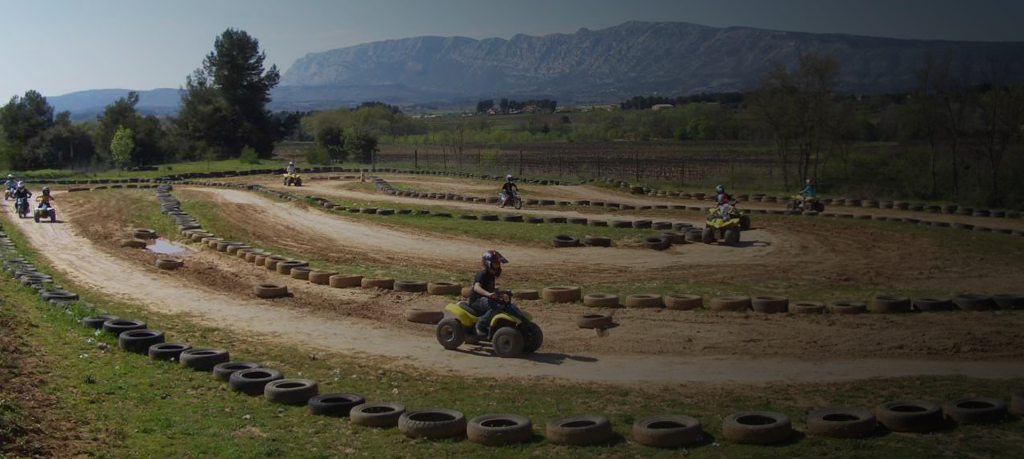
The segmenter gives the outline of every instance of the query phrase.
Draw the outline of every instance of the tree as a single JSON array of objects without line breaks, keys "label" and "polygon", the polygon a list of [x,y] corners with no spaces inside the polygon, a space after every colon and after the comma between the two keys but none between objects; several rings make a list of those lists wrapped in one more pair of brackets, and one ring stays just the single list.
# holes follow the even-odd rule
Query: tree
[{"label": "tree", "polygon": [[110,145],[110,150],[111,160],[119,169],[123,169],[132,163],[132,158],[135,148],[132,131],[128,128],[120,127],[114,135]]},{"label": "tree", "polygon": [[476,113],[484,113],[490,110],[494,107],[494,99],[488,99],[486,100],[482,100],[477,102],[476,107]]},{"label": "tree", "polygon": [[226,157],[237,157],[246,145],[250,145],[264,158],[270,157],[275,142],[283,138],[287,129],[266,109],[271,89],[278,84],[280,77],[276,64],[264,70],[265,52],[260,51],[258,41],[244,31],[229,28],[215,39],[213,51],[207,55],[203,62],[203,66],[187,78],[177,125],[179,132],[194,141],[200,141],[218,150],[220,155]]},{"label": "tree", "polygon": [[54,124],[54,110],[40,93],[33,90],[28,90],[23,97],[13,96],[7,105],[0,109],[0,124],[8,141],[13,144],[23,146],[31,139],[39,135]]},{"label": "tree", "polygon": [[166,160],[167,154],[163,139],[164,133],[159,120],[154,116],[141,116],[135,108],[139,100],[139,93],[132,91],[126,97],[120,98],[106,107],[101,115],[97,116],[97,123],[93,133],[93,140],[100,154],[105,157],[109,157],[110,153],[109,147],[114,135],[120,127],[124,127],[131,130],[136,148],[133,163],[156,163]]},{"label": "tree", "polygon": [[368,164],[373,163],[373,156],[377,151],[378,139],[373,135],[365,133],[357,133],[346,138],[346,149],[354,155],[356,160],[361,163]]}]

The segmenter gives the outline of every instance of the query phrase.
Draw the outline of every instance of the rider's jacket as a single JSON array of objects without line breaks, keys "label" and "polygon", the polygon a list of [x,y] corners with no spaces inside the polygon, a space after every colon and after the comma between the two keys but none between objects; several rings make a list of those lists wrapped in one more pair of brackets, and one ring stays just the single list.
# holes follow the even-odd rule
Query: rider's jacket
[{"label": "rider's jacket", "polygon": [[505,182],[507,183],[503,184],[502,191],[507,192],[505,193],[510,193],[514,190],[512,189],[518,190],[518,188],[516,184],[512,182]]}]

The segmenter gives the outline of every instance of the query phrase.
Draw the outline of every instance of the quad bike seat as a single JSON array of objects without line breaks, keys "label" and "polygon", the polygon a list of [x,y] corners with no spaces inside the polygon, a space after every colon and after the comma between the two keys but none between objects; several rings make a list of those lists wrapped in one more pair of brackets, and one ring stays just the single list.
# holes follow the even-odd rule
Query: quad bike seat
[{"label": "quad bike seat", "polygon": [[487,309],[483,309],[474,307],[474,305],[466,301],[461,301],[458,303],[461,308],[475,317],[479,317],[483,315],[487,312]]}]

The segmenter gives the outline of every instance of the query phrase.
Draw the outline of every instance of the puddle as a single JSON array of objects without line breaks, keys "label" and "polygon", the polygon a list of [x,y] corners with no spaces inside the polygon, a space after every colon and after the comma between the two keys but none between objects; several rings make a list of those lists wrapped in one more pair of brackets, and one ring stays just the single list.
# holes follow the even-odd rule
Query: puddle
[{"label": "puddle", "polygon": [[151,252],[158,254],[169,255],[175,255],[184,253],[187,249],[179,245],[173,243],[165,239],[161,238],[147,242],[146,248]]}]

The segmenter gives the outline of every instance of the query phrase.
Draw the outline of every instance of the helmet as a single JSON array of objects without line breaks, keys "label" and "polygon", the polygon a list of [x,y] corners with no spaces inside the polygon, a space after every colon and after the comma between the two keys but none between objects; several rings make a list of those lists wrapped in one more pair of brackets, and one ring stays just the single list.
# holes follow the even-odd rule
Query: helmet
[{"label": "helmet", "polygon": [[716,193],[724,193],[725,191],[725,189],[723,185],[717,185],[715,189]]},{"label": "helmet", "polygon": [[807,185],[811,185],[813,184],[813,180],[811,179],[806,179],[805,184]]},{"label": "helmet", "polygon": [[513,175],[509,174],[507,176],[506,174],[506,179],[508,182],[512,182],[514,179]]},{"label": "helmet", "polygon": [[9,179],[13,179],[13,175],[12,174],[8,174],[7,177]]},{"label": "helmet", "polygon": [[293,161],[289,161],[289,165],[293,166],[294,164],[294,162]]},{"label": "helmet", "polygon": [[18,181],[17,186],[20,190],[20,188],[24,188],[24,182],[22,181]]},{"label": "helmet", "polygon": [[50,190],[48,187],[45,187],[41,190],[43,194],[49,194]]},{"label": "helmet", "polygon": [[485,269],[493,269],[497,271],[496,275],[500,275],[501,269],[500,265],[510,263],[500,253],[495,250],[487,250],[482,258],[482,264]]}]

